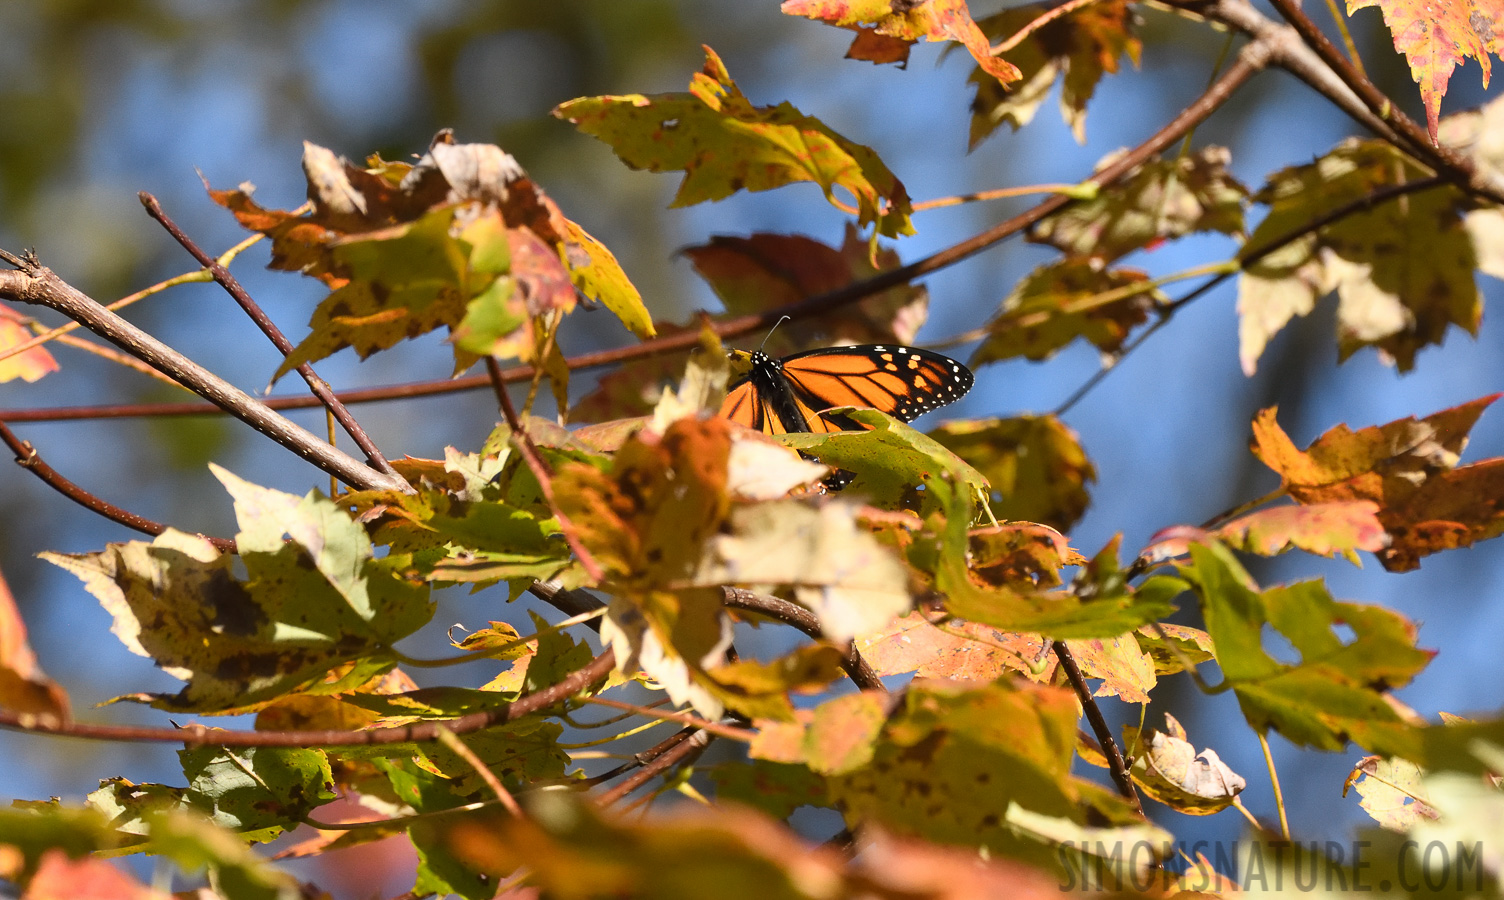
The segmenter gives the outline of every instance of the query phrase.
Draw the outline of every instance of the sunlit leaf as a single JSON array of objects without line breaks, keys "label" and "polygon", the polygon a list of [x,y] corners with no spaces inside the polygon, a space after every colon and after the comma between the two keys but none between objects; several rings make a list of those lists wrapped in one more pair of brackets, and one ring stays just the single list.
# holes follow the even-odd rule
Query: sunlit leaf
[{"label": "sunlit leaf", "polygon": [[[992,54],[987,36],[971,17],[966,0],[790,0],[784,0],[780,9],[786,14],[803,16],[859,31],[858,39],[864,49],[860,58],[870,58],[872,39],[861,37],[869,30],[877,35],[910,44],[920,41],[954,41],[965,47],[982,70],[1002,84],[1008,84],[1020,78],[1019,70],[1011,63]],[[885,55],[896,55],[890,44],[884,42]],[[908,55],[905,50],[902,56],[892,61],[905,61]]]},{"label": "sunlit leaf", "polygon": [[[18,378],[30,383],[35,382],[51,372],[58,371],[60,367],[49,351],[43,346],[38,346],[0,361],[0,383],[13,381]],[[17,320],[18,315],[7,308],[0,308],[0,353],[31,339],[34,335]]]},{"label": "sunlit leaf", "polygon": [[[1482,306],[1473,275],[1478,263],[1463,217],[1464,197],[1453,187],[1437,187],[1356,211],[1247,265],[1239,286],[1240,356],[1245,373],[1251,374],[1269,339],[1295,316],[1309,313],[1318,298],[1335,289],[1338,294],[1338,358],[1344,360],[1362,347],[1372,346],[1403,372],[1413,367],[1416,353],[1426,345],[1440,343],[1450,324],[1476,336]],[[1255,199],[1271,209],[1244,246],[1243,256],[1269,248],[1273,242],[1381,189],[1423,178],[1429,173],[1383,142],[1349,140],[1313,163],[1276,172]]]},{"label": "sunlit leaf", "polygon": [[727,533],[714,538],[694,580],[709,585],[733,584],[759,590],[777,586],[792,586],[794,598],[818,614],[824,634],[833,641],[843,642],[858,634],[874,630],[907,611],[912,604],[905,571],[897,558],[857,524],[855,510],[850,503],[834,502],[816,508],[792,501],[775,501],[733,510]]},{"label": "sunlit leaf", "polygon": [[1492,459],[1464,466],[1457,465],[1469,429],[1498,395],[1491,395],[1420,419],[1410,418],[1354,431],[1341,424],[1317,439],[1306,451],[1300,451],[1278,425],[1272,408],[1261,412],[1254,424],[1254,451],[1263,462],[1279,473],[1289,494],[1303,504],[1367,501],[1378,504],[1377,519],[1387,533],[1388,545],[1377,553],[1386,568],[1399,571],[1415,568],[1421,556],[1504,534],[1504,518],[1492,500],[1504,482],[1504,460]]},{"label": "sunlit leaf", "polygon": [[[1016,131],[1029,123],[1055,83],[1064,73],[1060,99],[1061,113],[1079,143],[1084,143],[1086,108],[1104,74],[1116,74],[1124,54],[1137,66],[1143,42],[1132,33],[1133,18],[1127,0],[1107,0],[1088,4],[1033,30],[1007,57],[1021,71],[1021,82],[1005,87],[979,67],[968,79],[975,87],[969,143],[973,149],[1005,121]],[[1052,8],[1042,4],[1030,4],[1006,10],[978,21],[985,34],[994,41],[1009,38]]]},{"label": "sunlit leaf", "polygon": [[[1224,147],[1208,146],[1193,154],[1153,158],[1092,199],[1077,201],[1032,228],[1030,239],[1053,245],[1072,257],[1087,259],[1103,266],[1134,250],[1146,248],[1158,241],[1178,238],[1191,233],[1211,231],[1240,236],[1243,229],[1243,204],[1249,193],[1227,170],[1231,153]],[[1098,162],[1098,171],[1117,160],[1116,153]]]},{"label": "sunlit leaf", "polygon": [[[1179,569],[1201,598],[1208,631],[1215,643],[1216,658],[1250,725],[1262,731],[1274,729],[1294,743],[1338,753],[1351,741],[1379,754],[1413,752],[1411,729],[1384,699],[1383,692],[1407,684],[1429,661],[1433,653],[1415,647],[1416,625],[1384,608],[1334,601],[1320,581],[1308,581],[1259,591],[1228,549],[1219,545],[1197,544],[1191,546],[1192,564]],[[1276,659],[1262,646],[1265,627],[1270,626],[1292,644],[1301,661],[1289,664]],[[1333,628],[1341,622],[1355,637],[1346,643]]]},{"label": "sunlit leaf", "polygon": [[1080,518],[1090,501],[1085,485],[1096,480],[1096,469],[1086,455],[1075,432],[1052,415],[948,422],[929,435],[983,473],[992,491],[991,509],[998,518],[1043,523],[1058,529],[1068,529]]},{"label": "sunlit leaf", "polygon": [[1348,15],[1367,7],[1379,7],[1392,37],[1395,49],[1406,57],[1426,110],[1428,128],[1433,141],[1437,139],[1440,106],[1453,70],[1471,56],[1481,66],[1483,87],[1488,87],[1491,65],[1490,55],[1501,52],[1500,35],[1504,21],[1504,9],[1487,0],[1436,5],[1414,0],[1347,0]]},{"label": "sunlit leaf", "polygon": [[1147,321],[1151,309],[1169,301],[1159,290],[1145,287],[1149,277],[1141,271],[1126,269],[1107,270],[1087,260],[1072,258],[1040,267],[1018,283],[1003,302],[1000,312],[987,324],[988,336],[971,357],[970,364],[976,366],[1022,356],[1035,361],[1046,359],[1078,339],[1085,339],[1105,353],[1117,353],[1133,328]]},{"label": "sunlit leaf", "polygon": [[785,103],[775,107],[754,107],[734,83],[718,55],[707,47],[705,68],[694,76],[687,93],[590,97],[568,101],[554,110],[554,115],[609,144],[626,165],[655,172],[680,171],[686,172],[673,203],[676,207],[723,199],[738,190],[762,191],[801,181],[816,182],[832,201],[838,184],[856,198],[860,224],[876,223],[879,232],[890,237],[912,233],[909,198],[902,185],[870,149],[846,140],[816,119]]},{"label": "sunlit leaf", "polygon": [[1380,826],[1402,833],[1409,832],[1414,825],[1422,819],[1435,819],[1440,814],[1427,803],[1427,792],[1422,782],[1424,773],[1418,766],[1404,759],[1370,756],[1361,761],[1349,776],[1348,784],[1354,786],[1361,797],[1360,805]]},{"label": "sunlit leaf", "polygon": [[321,684],[325,675],[346,662],[358,663],[347,674],[359,684],[393,663],[388,646],[425,624],[433,612],[426,585],[412,583],[391,572],[389,560],[375,560],[366,532],[334,504],[313,492],[302,498],[249,484],[222,470],[215,470],[233,494],[241,531],[236,540],[248,578],[241,580],[234,573],[235,558],[221,553],[204,538],[169,530],[150,543],[130,542],[88,554],[43,554],[45,558],[77,575],[115,618],[114,632],[132,652],[154,659],[166,672],[189,682],[178,695],[147,695],[143,698],[162,708],[214,712],[247,707],[298,689],[337,690],[337,685]]}]

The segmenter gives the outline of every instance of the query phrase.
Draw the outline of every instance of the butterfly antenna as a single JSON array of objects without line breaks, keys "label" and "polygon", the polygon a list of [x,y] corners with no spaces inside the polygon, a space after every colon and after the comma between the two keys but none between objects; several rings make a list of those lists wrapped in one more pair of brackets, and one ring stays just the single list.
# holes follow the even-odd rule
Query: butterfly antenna
[{"label": "butterfly antenna", "polygon": [[759,347],[759,353],[764,348],[768,340],[770,339],[776,328],[784,322],[790,320],[790,316],[786,315],[783,315],[776,321],[765,337],[763,342]]}]

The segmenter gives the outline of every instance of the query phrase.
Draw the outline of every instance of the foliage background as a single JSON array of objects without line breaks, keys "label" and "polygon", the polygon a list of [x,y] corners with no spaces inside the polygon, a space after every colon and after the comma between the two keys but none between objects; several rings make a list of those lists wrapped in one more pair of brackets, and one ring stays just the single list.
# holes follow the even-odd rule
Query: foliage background
[{"label": "foliage background", "polygon": [[[1167,12],[1145,11],[1143,70],[1105,79],[1088,111],[1086,146],[1077,146],[1050,97],[1024,132],[1001,131],[966,155],[969,60],[918,44],[907,70],[843,60],[848,33],[780,15],[774,0],[369,3],[280,0],[8,0],[0,55],[0,247],[31,246],[66,279],[102,301],[191,267],[191,262],[137,207],[136,191],[152,191],[186,230],[216,252],[244,235],[203,193],[195,167],[218,189],[251,180],[268,206],[295,207],[303,187],[298,162],[305,138],[355,158],[375,150],[394,160],[422,151],[437,128],[453,126],[461,140],[497,143],[514,155],[567,212],[614,250],[660,321],[719,304],[674,251],[716,235],[789,230],[836,242],[842,217],[805,186],[668,211],[677,176],[627,171],[607,148],[546,115],[555,104],[580,95],[681,90],[711,44],[755,104],[787,101],[881,154],[917,200],[1006,185],[1080,181],[1105,152],[1138,142],[1197,95],[1211,76],[1221,40]],[[1281,424],[1301,446],[1340,420],[1356,427],[1443,409],[1497,389],[1504,369],[1504,326],[1487,314],[1477,342],[1453,333],[1403,378],[1368,351],[1337,367],[1329,301],[1276,337],[1251,380],[1239,372],[1232,282],[1189,307],[1067,415],[1099,470],[1091,509],[1070,537],[1089,553],[1120,529],[1131,549],[1164,525],[1200,521],[1276,485],[1247,452],[1248,423],[1257,408],[1279,403]],[[54,466],[117,504],[192,531],[230,532],[230,502],[204,465],[211,458],[256,483],[301,493],[322,476],[244,428],[217,418],[18,425]],[[16,594],[43,667],[69,689],[79,710],[124,690],[172,689],[177,684],[108,636],[109,618],[73,577],[32,558],[39,550],[84,551],[127,536],[15,471],[0,478],[0,563]],[[1503,545],[1492,542],[1427,558],[1421,570],[1401,576],[1302,555],[1248,563],[1261,583],[1322,573],[1337,596],[1384,604],[1424,623],[1420,644],[1443,652],[1399,697],[1420,710],[1494,710],[1504,659],[1497,649]],[[1307,162],[1356,129],[1292,78],[1267,71],[1197,132],[1196,142],[1231,146],[1233,172],[1255,189],[1274,168]],[[0,732],[0,797],[82,797],[106,770],[137,780],[171,780],[178,771],[172,747],[95,745]],[[130,317],[244,388],[262,388],[279,357],[214,285],[188,285],[148,301]],[[440,456],[446,443],[474,449],[496,421],[490,396],[480,393],[355,408],[388,455]],[[932,313],[920,342],[940,342],[983,321],[1014,283],[1053,251],[1014,241],[928,279]],[[1051,410],[1099,366],[1095,352],[1078,346],[1043,364],[1012,362],[981,368],[973,394],[935,419]],[[1358,754],[1305,754],[1274,738],[1294,830],[1301,838],[1343,840],[1362,812],[1339,800],[1341,779]],[[1274,816],[1257,746],[1230,696],[1202,698],[1177,679],[1155,696],[1251,783],[1244,800],[1259,816]],[[65,353],[63,372],[32,387],[0,386],[0,406],[11,408],[170,399],[158,385]],[[449,353],[431,336],[358,366],[347,352],[318,367],[339,388],[443,377]],[[311,281],[264,272],[266,248],[257,246],[234,267],[249,289],[296,340],[319,293]],[[944,247],[1024,207],[1026,198],[923,213],[899,250],[905,261]],[[1375,82],[1418,112],[1415,90],[1372,10],[1352,21]],[[1232,253],[1233,243],[1216,236],[1190,238],[1129,261],[1159,275]],[[438,622],[526,621],[526,600],[499,611],[490,598],[441,593]],[[562,341],[570,354],[630,340],[608,314],[572,316]],[[1229,815],[1193,823],[1151,804],[1180,838],[1233,839],[1241,823]],[[1475,427],[1468,459],[1504,454],[1504,417],[1495,411]],[[1455,76],[1444,112],[1480,103],[1475,62]],[[148,710],[121,705],[88,713],[108,721],[146,720]],[[978,17],[1012,4],[973,2]],[[320,414],[293,417],[321,432]]]}]

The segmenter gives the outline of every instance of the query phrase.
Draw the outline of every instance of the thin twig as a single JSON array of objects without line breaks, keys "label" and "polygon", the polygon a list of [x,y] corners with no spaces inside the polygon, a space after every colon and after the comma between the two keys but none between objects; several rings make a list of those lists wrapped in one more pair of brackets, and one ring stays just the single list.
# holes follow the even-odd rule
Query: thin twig
[{"label": "thin twig", "polygon": [[602,697],[587,697],[582,699],[588,703],[624,710],[629,710],[643,716],[677,722],[693,726],[716,735],[745,743],[749,743],[756,735],[756,731],[711,722],[687,712],[656,709]]},{"label": "thin twig", "polygon": [[1074,657],[1063,640],[1052,641],[1052,649],[1082,704],[1086,716],[1107,760],[1112,778],[1120,793],[1142,817],[1144,813],[1140,798],[1132,782],[1126,762],[1100,709],[1088,686]]},{"label": "thin twig", "polygon": [[1266,731],[1258,728],[1257,733],[1270,777],[1280,825],[1281,834],[1287,842],[1291,837],[1282,790],[1273,758]]},{"label": "thin twig", "polygon": [[[724,606],[755,612],[787,624],[818,640],[824,639],[818,617],[812,611],[789,601],[740,588],[722,587]],[[863,690],[888,691],[880,677],[860,654],[852,641],[841,659],[841,665],[856,686]]]},{"label": "thin twig", "polygon": [[74,320],[172,378],[326,472],[336,475],[347,483],[364,489],[396,490],[411,494],[414,490],[404,479],[374,470],[271,410],[264,404],[107,309],[66,282],[28,253],[24,259],[0,250],[0,258],[14,266],[16,270],[0,270],[0,298],[47,306]]},{"label": "thin twig", "polygon": [[631,760],[608,771],[583,780],[581,784],[586,787],[593,787],[614,779],[634,769],[647,765],[674,747],[701,731],[697,728],[691,726],[684,728],[648,749],[632,755]]},{"label": "thin twig", "polygon": [[448,728],[441,725],[435,730],[437,739],[470,765],[496,797],[503,807],[515,817],[521,818],[523,814],[515,799],[498,778],[458,736]]},{"label": "thin twig", "polygon": [[604,680],[614,667],[614,654],[608,650],[555,685],[523,696],[502,708],[462,716],[445,722],[427,721],[402,726],[360,730],[231,731],[209,728],[197,723],[175,729],[135,726],[34,721],[36,717],[0,709],[0,727],[27,732],[97,740],[176,743],[188,746],[235,747],[320,747],[384,745],[437,740],[438,727],[444,727],[456,734],[470,733],[492,727],[541,711],[566,700]]},{"label": "thin twig", "polygon": [[[156,198],[150,192],[138,192],[138,198],[148,213],[192,256],[197,260],[239,305],[257,327],[268,337],[279,352],[285,357],[293,353],[294,345],[264,312],[227,268],[198,245],[167,215]],[[317,375],[309,363],[302,363],[295,369],[315,395],[365,455],[371,466],[392,476],[397,474],[366,432],[338,399],[327,382]]]},{"label": "thin twig", "polygon": [[1018,46],[1026,38],[1053,20],[1074,12],[1083,7],[1098,0],[1065,0],[1067,1],[1047,11],[1028,23],[1016,33],[991,48],[991,55],[999,56]]},{"label": "thin twig", "polygon": [[605,580],[604,570],[581,540],[572,520],[558,506],[553,489],[551,474],[547,465],[538,453],[530,435],[522,425],[500,378],[500,370],[493,357],[487,356],[486,362],[503,414],[511,432],[510,439],[539,483],[540,489],[566,540],[581,565],[597,585]]},{"label": "thin twig", "polygon": [[602,793],[598,799],[599,804],[606,807],[629,795],[655,777],[705,749],[713,738],[712,734],[703,730],[696,730],[686,738],[673,745],[645,765],[631,776],[609,790]]},{"label": "thin twig", "polygon": [[[0,420],[0,440],[14,452],[17,464],[36,475],[43,483],[92,512],[139,532],[152,536],[162,535],[167,526],[116,506],[83,489],[44,462],[31,442],[21,440]],[[224,552],[234,553],[236,545],[232,539],[205,536],[216,548]]]}]

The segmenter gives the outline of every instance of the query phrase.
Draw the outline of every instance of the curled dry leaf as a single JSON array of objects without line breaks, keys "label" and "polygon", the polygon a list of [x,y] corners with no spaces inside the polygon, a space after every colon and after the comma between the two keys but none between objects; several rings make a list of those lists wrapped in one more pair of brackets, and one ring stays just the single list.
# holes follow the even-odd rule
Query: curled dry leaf
[{"label": "curled dry leaf", "polygon": [[1214,750],[1207,748],[1198,753],[1188,741],[1185,731],[1173,716],[1165,714],[1166,726],[1163,731],[1151,729],[1141,732],[1130,727],[1126,729],[1125,743],[1137,756],[1132,772],[1134,779],[1151,796],[1180,812],[1192,815],[1210,815],[1227,807],[1246,786],[1246,781],[1222,762]]}]

